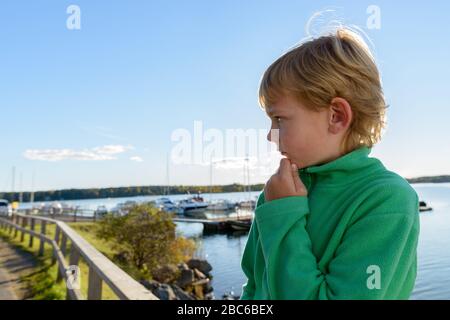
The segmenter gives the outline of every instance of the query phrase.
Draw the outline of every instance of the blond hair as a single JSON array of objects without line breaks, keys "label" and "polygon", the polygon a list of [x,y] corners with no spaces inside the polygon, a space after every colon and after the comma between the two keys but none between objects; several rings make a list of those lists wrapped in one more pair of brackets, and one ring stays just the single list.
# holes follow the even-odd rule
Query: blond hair
[{"label": "blond hair", "polygon": [[353,118],[349,128],[344,138],[342,148],[347,152],[362,146],[371,147],[381,139],[381,132],[385,125],[385,112],[386,106],[382,89],[380,75],[373,56],[363,39],[355,32],[346,28],[340,28],[331,34],[307,41],[285,53],[267,68],[262,78],[259,91],[259,101],[261,106],[265,108],[275,103],[280,96],[289,95],[301,102],[310,109],[318,111],[329,107],[333,98],[338,97],[346,99],[352,107]]}]

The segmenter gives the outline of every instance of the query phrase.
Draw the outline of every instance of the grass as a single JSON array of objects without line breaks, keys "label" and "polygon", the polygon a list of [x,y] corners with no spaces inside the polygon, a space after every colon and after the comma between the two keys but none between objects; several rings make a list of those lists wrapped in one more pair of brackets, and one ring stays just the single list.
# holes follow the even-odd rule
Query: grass
[{"label": "grass", "polygon": [[[25,234],[23,243],[20,241],[21,237],[21,232],[17,232],[17,236],[13,237],[15,233],[14,229],[10,234],[6,229],[0,228],[0,236],[19,249],[32,253],[36,257],[37,263],[37,267],[30,275],[23,278],[22,280],[27,282],[31,295],[31,299],[43,300],[52,300],[65,299],[66,293],[66,286],[64,281],[57,282],[57,263],[51,264],[53,253],[51,245],[45,243],[44,248],[44,253],[42,257],[38,256],[40,243],[39,239],[35,238],[31,247],[29,245],[30,235]],[[107,257],[112,260],[115,253],[112,248],[112,244],[100,239],[96,237],[96,231],[98,226],[93,222],[81,222],[77,223],[68,223],[71,227],[99,251]],[[89,268],[86,262],[81,257],[79,262],[81,286],[80,290],[83,297],[87,297],[88,279]],[[118,299],[114,292],[103,282],[102,293],[102,300],[114,300]],[[46,229],[46,233],[47,237],[54,238],[56,229],[54,224],[47,224]],[[66,262],[68,262],[70,253],[71,244],[69,238],[67,241]],[[41,226],[38,222],[35,227],[36,232],[41,232]]]}]

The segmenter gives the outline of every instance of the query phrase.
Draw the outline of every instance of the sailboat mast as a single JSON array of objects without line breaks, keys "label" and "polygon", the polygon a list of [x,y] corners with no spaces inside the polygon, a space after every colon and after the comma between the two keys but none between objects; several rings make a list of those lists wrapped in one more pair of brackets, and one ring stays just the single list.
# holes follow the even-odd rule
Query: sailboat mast
[{"label": "sailboat mast", "polygon": [[15,166],[13,166],[12,171],[12,189],[11,187],[12,194],[12,202],[14,201],[15,197],[15,178],[16,170]]},{"label": "sailboat mast", "polygon": [[251,193],[250,176],[250,172],[249,159],[247,156],[247,169],[248,185],[248,192],[249,200],[251,200]]},{"label": "sailboat mast", "polygon": [[24,173],[20,172],[19,189],[19,203],[22,203],[23,201],[23,174]]},{"label": "sailboat mast", "polygon": [[212,178],[213,172],[213,162],[212,157],[211,155],[210,162],[210,186],[209,190],[210,196],[210,203],[212,200],[212,186],[213,176]]},{"label": "sailboat mast", "polygon": [[31,192],[30,197],[30,203],[34,203],[34,196],[35,180],[35,171],[33,171],[32,178]]},{"label": "sailboat mast", "polygon": [[167,184],[166,189],[167,197],[170,193],[170,183],[169,166],[169,154],[167,154],[166,165],[166,178]]}]

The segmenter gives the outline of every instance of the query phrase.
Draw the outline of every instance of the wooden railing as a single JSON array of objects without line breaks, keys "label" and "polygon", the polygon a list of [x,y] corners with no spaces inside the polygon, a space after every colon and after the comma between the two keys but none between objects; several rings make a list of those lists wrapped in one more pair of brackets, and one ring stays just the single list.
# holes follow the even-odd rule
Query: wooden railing
[{"label": "wooden railing", "polygon": [[[15,238],[20,231],[20,241],[23,243],[25,234],[30,234],[28,246],[32,247],[35,237],[39,242],[39,249],[38,253],[40,256],[44,255],[44,247],[45,243],[51,245],[53,250],[52,263],[58,263],[57,281],[64,280],[67,284],[69,279],[69,275],[67,271],[72,270],[68,267],[78,266],[80,256],[85,261],[89,268],[87,295],[88,300],[102,300],[102,282],[106,283],[117,296],[119,299],[128,300],[159,300],[156,296],[135,280],[97,250],[64,222],[45,217],[21,214],[16,213],[9,217],[0,217],[0,227],[7,230],[10,233],[14,232]],[[79,300],[86,299],[82,295],[80,290],[75,286],[67,285],[66,299]],[[46,235],[46,228],[48,224],[56,224],[55,238],[52,239]],[[35,232],[36,223],[41,223],[40,232]],[[69,256],[69,263],[67,263],[65,257],[68,252]],[[67,243],[69,239],[71,243],[70,249],[67,248]]]}]

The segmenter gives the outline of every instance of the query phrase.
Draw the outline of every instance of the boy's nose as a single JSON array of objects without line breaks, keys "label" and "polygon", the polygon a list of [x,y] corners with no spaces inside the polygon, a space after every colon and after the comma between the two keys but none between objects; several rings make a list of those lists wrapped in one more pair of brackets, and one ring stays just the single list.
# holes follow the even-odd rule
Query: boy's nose
[{"label": "boy's nose", "polygon": [[267,136],[267,140],[276,144],[278,148],[279,144],[279,129],[272,129],[268,132]]}]

